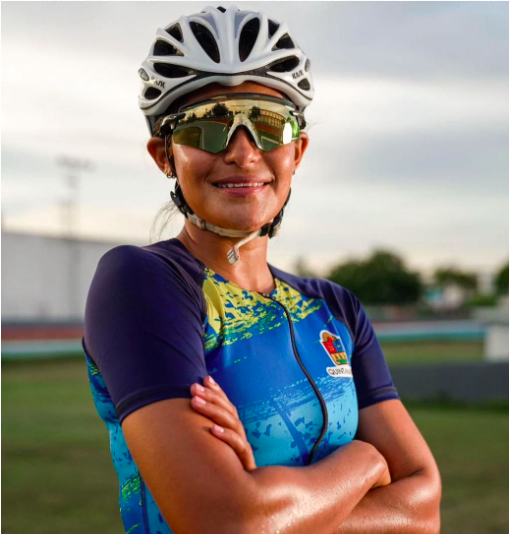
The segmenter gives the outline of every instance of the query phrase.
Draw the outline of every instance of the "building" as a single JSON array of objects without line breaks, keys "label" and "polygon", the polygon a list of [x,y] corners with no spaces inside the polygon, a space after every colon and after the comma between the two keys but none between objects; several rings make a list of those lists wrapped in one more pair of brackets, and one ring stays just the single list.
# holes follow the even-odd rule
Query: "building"
[{"label": "building", "polygon": [[82,322],[87,293],[99,259],[105,252],[120,244],[108,241],[95,241],[13,232],[2,232],[2,323],[25,322]]}]

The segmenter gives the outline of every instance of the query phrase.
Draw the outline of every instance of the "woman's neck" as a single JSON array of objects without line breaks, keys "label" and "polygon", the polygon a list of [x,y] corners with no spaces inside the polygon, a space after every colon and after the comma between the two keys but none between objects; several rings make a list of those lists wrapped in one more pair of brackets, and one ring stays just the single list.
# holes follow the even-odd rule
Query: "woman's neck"
[{"label": "woman's neck", "polygon": [[275,284],[267,263],[267,254],[268,236],[258,237],[248,242],[240,248],[240,260],[234,265],[230,265],[227,258],[227,252],[241,239],[224,237],[208,231],[202,230],[186,220],[183,228],[177,237],[192,255],[201,261],[208,267],[228,280],[233,282],[243,289],[268,293],[275,289]]}]

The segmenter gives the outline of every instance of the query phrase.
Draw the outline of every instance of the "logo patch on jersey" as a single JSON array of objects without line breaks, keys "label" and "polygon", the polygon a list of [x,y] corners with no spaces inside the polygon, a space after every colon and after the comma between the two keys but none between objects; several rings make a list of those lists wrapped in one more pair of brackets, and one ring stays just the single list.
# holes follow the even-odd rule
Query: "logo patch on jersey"
[{"label": "logo patch on jersey", "polygon": [[320,342],[327,354],[335,365],[335,367],[327,367],[326,369],[329,375],[335,378],[348,377],[352,377],[352,370],[349,365],[347,353],[340,337],[339,336],[325,330],[320,331]]}]

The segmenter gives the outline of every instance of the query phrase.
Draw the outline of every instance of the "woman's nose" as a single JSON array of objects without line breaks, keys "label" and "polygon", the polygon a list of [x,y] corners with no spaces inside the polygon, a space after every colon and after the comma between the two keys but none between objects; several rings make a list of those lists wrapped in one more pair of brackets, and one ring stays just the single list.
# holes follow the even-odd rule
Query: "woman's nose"
[{"label": "woman's nose", "polygon": [[249,131],[243,126],[239,126],[234,133],[234,134],[226,148],[224,158],[225,163],[235,163],[240,167],[244,167],[259,160],[261,156],[260,151]]}]

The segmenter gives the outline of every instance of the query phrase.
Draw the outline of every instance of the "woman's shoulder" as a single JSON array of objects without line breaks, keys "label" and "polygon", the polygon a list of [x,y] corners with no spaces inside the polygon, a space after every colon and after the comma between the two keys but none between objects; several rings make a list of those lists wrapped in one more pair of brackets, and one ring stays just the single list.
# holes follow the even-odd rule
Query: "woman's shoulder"
[{"label": "woman's shoulder", "polygon": [[98,264],[97,272],[102,272],[119,277],[137,279],[141,277],[161,277],[178,281],[187,284],[194,284],[201,286],[204,276],[204,264],[192,256],[176,238],[171,239],[144,246],[130,245],[120,245],[111,249],[102,256]]},{"label": "woman's shoulder", "polygon": [[145,302],[147,299],[168,302],[185,299],[195,302],[201,310],[205,309],[202,287],[204,275],[203,265],[175,243],[176,240],[169,240],[145,246],[127,245],[116,246],[104,254],[100,259],[89,290],[88,305],[100,296],[102,301],[103,295],[118,296],[122,295],[122,299],[129,298],[131,302]]}]

